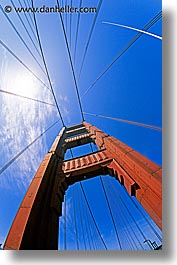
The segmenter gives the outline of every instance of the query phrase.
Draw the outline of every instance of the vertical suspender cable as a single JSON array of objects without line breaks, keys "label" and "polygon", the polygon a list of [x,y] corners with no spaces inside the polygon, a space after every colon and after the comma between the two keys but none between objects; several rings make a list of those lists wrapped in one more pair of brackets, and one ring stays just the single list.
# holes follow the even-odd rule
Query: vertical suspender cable
[{"label": "vertical suspender cable", "polygon": [[[35,39],[37,40],[37,38],[32,27],[30,22],[28,18],[26,13],[24,11],[24,15],[27,21],[32,33],[33,33]],[[21,8],[23,8],[22,4],[20,0],[18,0],[19,3]],[[31,1],[32,3],[32,0]]]},{"label": "vertical suspender cable", "polygon": [[[16,13],[18,17],[26,32],[31,41],[39,56],[41,57],[41,55],[38,49],[31,36],[31,35],[28,30],[26,26],[18,12]],[[10,0],[11,3],[14,9],[15,9],[15,5],[13,1],[14,0]]]},{"label": "vertical suspender cable", "polygon": [[[134,229],[133,229],[131,224],[126,216],[127,215],[123,212],[125,211],[122,211],[122,215],[129,226],[129,227],[131,230],[134,236],[138,242],[142,249],[144,249],[144,248],[139,239],[134,231]],[[109,181],[109,185],[110,184],[112,188],[110,188],[110,192],[112,193],[115,188],[111,181]],[[121,207],[118,202],[118,200],[115,200],[116,204],[116,205],[118,208],[121,213]],[[131,239],[138,250],[138,247],[135,241],[131,235],[130,233],[130,235]]]},{"label": "vertical suspender cable", "polygon": [[121,251],[122,249],[122,248],[120,240],[118,233],[118,232],[114,218],[110,205],[107,194],[105,188],[102,178],[100,176],[100,180],[101,184],[106,200],[108,207],[111,217],[115,231],[118,243],[118,245],[120,249]]},{"label": "vertical suspender cable", "polygon": [[137,223],[137,222],[133,215],[130,211],[127,206],[122,199],[119,193],[118,192],[117,190],[117,194],[123,206],[124,206],[128,213],[131,217],[135,224],[138,230],[142,236],[145,241],[146,239],[146,238],[142,230]]},{"label": "vertical suspender cable", "polygon": [[102,242],[106,250],[107,250],[107,247],[101,234],[98,227],[92,212],[89,204],[84,190],[81,181],[80,183],[81,189],[82,191],[87,205],[90,213],[94,222],[96,228]]},{"label": "vertical suspender cable", "polygon": [[139,206],[138,208],[138,206],[132,198],[130,196],[130,199],[131,201],[140,213],[142,216],[146,221],[154,233],[161,242],[162,242],[162,240],[161,236],[160,236],[152,225],[147,218],[140,208]]},{"label": "vertical suspender cable", "polygon": [[66,206],[66,196],[65,194],[64,207],[64,250],[67,250],[67,244],[66,231],[67,231],[66,228],[67,219]]},{"label": "vertical suspender cable", "polygon": [[95,14],[91,29],[89,35],[87,43],[85,49],[84,54],[82,60],[81,66],[79,74],[79,78],[78,76],[79,80],[80,78],[84,64],[86,56],[88,49],[92,36],[94,30],[98,15],[100,11],[103,0],[99,0],[99,1],[96,14]]},{"label": "vertical suspender cable", "polygon": [[[80,216],[81,228],[83,238],[84,246],[85,251],[86,249],[86,244],[84,230],[82,217],[81,206],[80,200],[78,196],[78,211]],[[77,186],[78,188],[80,187],[78,186]]]},{"label": "vertical suspender cable", "polygon": [[[70,50],[71,52],[72,38],[72,11],[70,14],[70,37],[69,35],[70,43]],[[72,0],[71,1],[71,8],[72,6]]]},{"label": "vertical suspender cable", "polygon": [[90,238],[91,234],[89,230],[88,216],[87,218],[86,214],[86,210],[83,204],[83,200],[81,200],[83,207],[83,213],[85,221],[85,226],[87,235],[87,239],[90,250],[91,250],[91,243],[90,240],[91,242]]},{"label": "vertical suspender cable", "polygon": [[[79,30],[80,20],[80,13],[79,11],[77,20],[76,33],[75,43],[74,52],[74,64],[76,60],[77,47],[78,37]],[[82,2],[82,0],[80,0],[79,8],[81,8]]]},{"label": "vertical suspender cable", "polygon": [[[34,21],[37,35],[37,38],[38,40],[41,53],[44,65],[48,79],[49,83],[53,96],[58,112],[63,126],[65,126],[61,113],[59,106],[57,102],[57,101],[53,88],[51,80],[49,74],[46,62],[43,51],[41,42],[38,29],[35,13],[33,13],[34,17]],[[32,2],[32,8],[34,8],[34,2],[35,1],[31,0]]]},{"label": "vertical suspender cable", "polygon": [[77,250],[79,250],[79,245],[78,232],[77,228],[76,215],[75,200],[74,202],[75,199],[74,186],[72,188],[72,195],[73,203],[74,217],[74,224],[75,228],[76,240]]},{"label": "vertical suspender cable", "polygon": [[[76,92],[78,100],[80,110],[82,119],[83,122],[84,120],[84,116],[82,107],[81,100],[80,96],[77,82],[74,68],[72,60],[71,53],[69,47],[68,41],[66,33],[64,26],[63,18],[62,17],[61,13],[59,13],[59,15],[61,22],[64,35],[66,45],[68,53],[70,63],[73,76],[75,86],[76,90]],[[57,0],[57,4],[59,8],[60,7],[59,0]]]}]

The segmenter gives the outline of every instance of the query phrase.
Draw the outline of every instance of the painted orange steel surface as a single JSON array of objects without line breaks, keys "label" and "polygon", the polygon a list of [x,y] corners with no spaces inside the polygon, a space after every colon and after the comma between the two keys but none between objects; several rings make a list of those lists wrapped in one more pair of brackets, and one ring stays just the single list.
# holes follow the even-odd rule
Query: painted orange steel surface
[{"label": "painted orange steel surface", "polygon": [[[162,171],[161,167],[157,165],[134,150],[130,147],[113,137],[106,134],[94,126],[84,121],[83,124],[81,124],[67,128],[63,128],[59,135],[56,138],[52,147],[49,152],[44,158],[35,175],[18,211],[5,242],[4,249],[58,249],[58,230],[59,224],[58,220],[62,213],[62,203],[64,199],[64,194],[70,184],[100,175],[110,175],[115,177],[126,189],[130,196],[135,196],[157,225],[162,229]],[[83,156],[64,161],[64,155],[67,149],[88,143],[93,142],[98,146],[99,151]]]}]

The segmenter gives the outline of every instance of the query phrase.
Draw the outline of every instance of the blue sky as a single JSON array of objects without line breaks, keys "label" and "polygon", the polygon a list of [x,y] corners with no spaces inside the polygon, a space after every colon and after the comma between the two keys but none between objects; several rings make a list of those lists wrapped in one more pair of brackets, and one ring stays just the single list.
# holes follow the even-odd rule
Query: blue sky
[{"label": "blue sky", "polygon": [[[144,34],[111,68],[96,84],[85,97],[81,97],[86,90],[115,57],[136,34],[137,32],[101,23],[105,21],[123,24],[141,29],[161,10],[161,1],[124,0],[124,1],[105,0],[102,5],[89,47],[81,77],[78,82],[79,90],[84,111],[114,117],[155,125],[162,127],[162,73],[161,64],[162,42]],[[15,155],[49,126],[59,118],[55,107],[41,104],[0,93],[1,110],[0,115],[0,164],[1,168]],[[42,44],[50,75],[63,118],[67,126],[81,122],[81,117],[65,43],[58,14],[37,14],[37,20]],[[4,241],[17,210],[32,178],[41,160],[50,147],[62,126],[60,122],[56,126],[28,150],[0,176],[0,243]],[[107,133],[116,137],[156,163],[162,165],[162,136],[160,132],[87,115],[85,115],[86,120],[98,127]],[[0,89],[21,93],[27,96],[31,96],[45,101],[54,103],[50,91],[29,75],[28,71],[15,60],[5,49],[0,46]],[[1,11],[0,39],[22,59],[27,66],[47,84],[47,79],[14,31]],[[104,222],[102,217],[104,213],[103,208],[98,206],[103,202],[104,198],[100,193],[99,178],[83,182],[90,202],[94,210],[98,214],[97,219],[106,241],[115,245],[110,235],[113,228],[110,220]],[[77,51],[75,65],[76,76],[78,76],[84,51],[94,14],[81,14]],[[42,63],[15,12],[11,12],[8,16],[12,21],[38,60]],[[72,22],[71,53],[73,57],[76,28],[77,14],[72,14]],[[148,31],[162,36],[161,19]],[[34,1],[37,6],[45,5],[53,6],[57,2],[54,0],[38,0]],[[83,1],[83,6],[97,6],[98,0]],[[70,209],[72,193],[69,189],[67,195],[67,209]],[[76,243],[68,238],[70,248],[75,249]],[[23,13],[21,16],[31,35],[32,34]],[[1,6],[11,5],[10,0],[4,0]],[[69,224],[71,239],[74,232],[71,222]],[[89,149],[72,151],[77,155]],[[146,227],[152,240],[156,239]],[[73,0],[73,5],[78,6],[78,0]],[[14,0],[15,5],[19,7],[18,0]],[[95,190],[96,198],[93,197],[93,187]],[[110,226],[106,227],[105,222],[110,222]],[[77,194],[77,184],[74,190]],[[121,186],[116,188],[121,192]],[[99,199],[101,203],[94,204]],[[69,29],[67,33],[69,38]],[[136,217],[140,220],[140,216]]]}]

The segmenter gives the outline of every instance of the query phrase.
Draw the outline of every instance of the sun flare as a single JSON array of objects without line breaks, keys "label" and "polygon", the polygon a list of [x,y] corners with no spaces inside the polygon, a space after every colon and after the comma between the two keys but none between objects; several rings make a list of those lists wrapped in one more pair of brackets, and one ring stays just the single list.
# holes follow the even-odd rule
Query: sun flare
[{"label": "sun flare", "polygon": [[13,86],[13,92],[23,96],[30,97],[34,97],[36,94],[38,90],[38,87],[32,75],[26,74],[21,74],[23,75],[18,74],[14,79]]}]

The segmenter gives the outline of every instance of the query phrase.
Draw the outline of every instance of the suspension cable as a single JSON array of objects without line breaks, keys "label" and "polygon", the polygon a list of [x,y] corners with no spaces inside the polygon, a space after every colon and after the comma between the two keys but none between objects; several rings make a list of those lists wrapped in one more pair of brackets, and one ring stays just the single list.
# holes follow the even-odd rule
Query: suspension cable
[{"label": "suspension cable", "polygon": [[0,4],[0,8],[3,14],[9,23],[12,27],[14,31],[15,31],[17,35],[20,39],[23,44],[33,58],[40,68],[42,72],[46,75],[45,71],[43,69],[36,58],[27,44],[24,40],[20,33],[19,33],[17,29],[9,17],[5,12],[1,5]]},{"label": "suspension cable", "polygon": [[80,182],[81,189],[83,193],[87,206],[91,215],[96,228],[102,242],[106,250],[107,250],[107,247],[103,238],[100,232],[95,219],[90,207],[89,203],[86,196],[82,183]]},{"label": "suspension cable", "polygon": [[[70,11],[70,33],[69,37],[70,41],[70,50],[71,52],[72,38],[72,30],[71,32],[72,26],[72,14]],[[71,1],[71,8],[72,6],[72,0]]]},{"label": "suspension cable", "polygon": [[[67,14],[66,12],[65,17],[65,30],[67,34],[68,28],[68,24],[67,21],[68,23],[67,17],[68,19]],[[66,1],[65,6],[67,6],[67,0]]]},{"label": "suspension cable", "polygon": [[[117,207],[118,207],[119,211],[119,213],[121,212],[130,229],[131,229],[131,231],[138,242],[142,249],[144,249],[144,248],[136,234],[133,228],[132,227],[132,226],[127,217],[125,213],[123,212],[125,211],[121,211],[121,206],[119,204],[118,200],[113,201],[115,202]],[[113,193],[113,190],[114,192],[117,191],[114,186],[112,182],[109,180],[108,179],[108,183],[111,185],[110,192],[111,193]],[[132,240],[137,248],[138,249],[137,245],[132,236],[131,237],[131,233],[130,235]]]},{"label": "suspension cable", "polygon": [[[34,19],[34,20],[36,31],[38,41],[40,50],[41,52],[42,57],[44,65],[48,79],[49,83],[52,93],[57,109],[61,120],[63,126],[65,126],[61,113],[56,97],[54,91],[51,80],[49,74],[46,62],[43,51],[41,42],[38,29],[35,13],[35,12],[33,13]],[[35,1],[31,0],[32,2],[32,8],[34,8],[34,2]]]},{"label": "suspension cable", "polygon": [[25,96],[14,93],[13,92],[0,89],[0,92],[3,93],[4,93],[15,96],[26,99],[31,100],[36,102],[41,103],[52,106],[56,106],[54,104],[46,102],[40,100]]},{"label": "suspension cable", "polygon": [[162,128],[157,126],[146,124],[138,122],[128,120],[117,118],[115,118],[107,116],[96,114],[95,114],[84,112],[84,114],[92,116],[101,118],[108,119],[120,122],[129,124],[138,126],[146,128],[155,130],[160,131],[162,131]]},{"label": "suspension cable", "polygon": [[[79,11],[77,19],[76,34],[75,40],[74,55],[74,62],[75,64],[76,56],[77,49],[78,37],[79,30],[80,20],[80,13]],[[82,0],[80,0],[79,7],[80,8],[81,8],[82,2]]]},{"label": "suspension cable", "polygon": [[31,4],[30,4],[29,0],[27,0],[27,1],[29,8]]},{"label": "suspension cable", "polygon": [[[89,242],[90,250],[96,250],[96,247],[94,238],[93,234],[93,230],[91,226],[91,222],[89,222],[89,218],[91,217],[88,213],[86,218],[86,208],[85,206],[83,207],[85,214],[85,218],[86,224],[88,220],[88,229],[87,233]],[[86,202],[84,196],[83,195],[84,200],[84,201],[82,200],[83,203],[85,200],[85,204]],[[81,189],[81,186],[80,188],[82,195],[84,194],[83,193]],[[91,246],[92,243],[92,248]],[[87,204],[86,205],[87,207]],[[88,210],[88,207],[87,208]]]},{"label": "suspension cable", "polygon": [[[76,238],[76,242],[77,250],[79,250],[79,245],[78,232],[77,227],[76,216],[76,212],[75,201],[74,203],[75,198],[74,185],[72,188],[72,200],[73,204],[74,218],[74,223]],[[71,156],[73,159],[73,153],[71,147],[70,150]]]},{"label": "suspension cable", "polygon": [[128,213],[131,218],[134,222],[138,230],[142,236],[145,241],[146,239],[146,238],[142,230],[139,226],[136,220],[133,215],[130,211],[127,206],[122,199],[118,191],[116,190],[117,195],[121,202],[124,207]]},{"label": "suspension cable", "polygon": [[[79,200],[82,202],[83,209],[83,213],[85,222],[85,227],[87,235],[87,241],[85,241],[89,243],[88,244],[91,251],[91,243],[90,240],[91,242],[90,237],[91,235],[89,223],[88,219],[89,219],[86,215],[86,207],[84,207],[83,202],[83,200]],[[81,197],[81,192],[80,195]]]},{"label": "suspension cable", "polygon": [[9,166],[15,162],[27,149],[31,146],[39,139],[48,131],[53,127],[60,121],[58,120],[54,123],[44,131],[36,138],[29,144],[23,149],[15,156],[5,165],[0,169],[0,176],[8,167],[9,169]]},{"label": "suspension cable", "polygon": [[64,250],[67,250],[67,246],[66,233],[67,229],[66,231],[66,221],[67,223],[66,215],[67,217],[66,212],[66,196],[65,194],[64,207]]},{"label": "suspension cable", "polygon": [[[61,13],[59,13],[59,15],[61,22],[64,35],[66,45],[68,53],[70,63],[73,76],[76,92],[79,104],[81,114],[82,118],[82,121],[84,121],[83,109],[82,108],[81,100],[80,96],[77,82],[74,68],[71,55],[70,51],[67,37],[64,25],[63,19]],[[60,7],[59,0],[57,0],[58,9]]]},{"label": "suspension cable", "polygon": [[159,240],[162,242],[162,238],[161,237],[149,221],[147,217],[145,215],[132,198],[131,196],[130,199],[133,204],[140,213],[144,219],[145,219],[147,223],[150,227]]},{"label": "suspension cable", "polygon": [[89,35],[87,43],[85,47],[85,49],[82,61],[80,70],[78,78],[79,80],[80,78],[84,64],[86,56],[89,46],[91,39],[95,26],[99,12],[100,11],[103,0],[99,0],[99,1],[96,14],[95,14],[91,29]]},{"label": "suspension cable", "polygon": [[[106,192],[103,182],[101,177],[100,175],[100,179],[104,194],[105,195],[109,210],[111,215],[111,220],[112,218],[114,228],[116,232],[116,235],[118,243],[120,249],[122,249],[122,248],[119,237],[116,225],[114,219],[112,211],[110,205]],[[93,149],[92,145],[90,142],[90,146],[92,153],[94,152]]]},{"label": "suspension cable", "polygon": [[[33,26],[34,26],[34,21],[33,21],[31,13],[29,11],[28,15],[29,13],[29,17]],[[27,5],[26,1],[24,0],[23,1],[24,3],[26,8],[30,8],[30,5]]]},{"label": "suspension cable", "polygon": [[[31,36],[27,28],[20,15],[17,11],[16,13],[18,17],[26,32],[31,41],[39,56],[41,57],[41,55],[38,49]],[[13,1],[14,0],[10,0],[11,3],[14,9],[15,9],[15,5]]]},{"label": "suspension cable", "polygon": [[18,56],[5,44],[2,40],[0,40],[0,44],[13,56],[16,60],[28,70],[38,81],[50,91],[51,91],[49,87],[33,72]]},{"label": "suspension cable", "polygon": [[[95,80],[86,90],[82,96],[82,97],[86,96],[86,95],[95,85],[106,73],[114,64],[132,45],[144,34],[142,33],[138,33],[127,45],[123,48],[113,60],[103,71]],[[162,12],[160,12],[142,29],[145,31],[146,31],[159,20],[162,16]]]},{"label": "suspension cable", "polygon": [[[24,15],[27,21],[32,33],[33,33],[33,35],[37,42],[37,38],[34,31],[28,18],[26,12],[24,12]],[[23,8],[22,4],[20,0],[18,0],[20,7]]]},{"label": "suspension cable", "polygon": [[[84,248],[86,251],[86,242],[85,237],[83,223],[82,216],[81,205],[79,197],[78,199],[78,210],[80,218],[81,227],[82,235],[84,244]],[[79,185],[77,185],[77,189],[79,189]],[[79,195],[79,192],[78,193]]]},{"label": "suspension cable", "polygon": [[79,250],[79,246],[78,233],[77,226],[76,217],[76,213],[75,202],[74,201],[75,199],[74,186],[72,188],[72,198],[73,204],[74,218],[74,225],[75,229],[76,239],[77,250]]},{"label": "suspension cable", "polygon": [[111,217],[115,231],[118,243],[120,250],[122,250],[121,242],[119,236],[118,232],[114,218],[110,205],[107,194],[105,188],[103,181],[100,175],[100,180],[101,184],[106,200],[108,207]]},{"label": "suspension cable", "polygon": [[[92,244],[94,249],[97,249],[97,245],[93,236],[93,233],[91,232],[93,232],[90,225],[88,223],[89,228],[89,231],[88,236],[90,234],[92,240]],[[74,157],[71,147],[70,149],[71,157],[73,158]],[[84,239],[84,235],[83,233],[83,237]],[[91,246],[90,244],[90,248],[91,250]],[[84,246],[86,247],[85,243]]]}]

